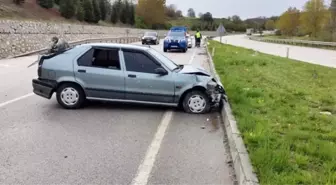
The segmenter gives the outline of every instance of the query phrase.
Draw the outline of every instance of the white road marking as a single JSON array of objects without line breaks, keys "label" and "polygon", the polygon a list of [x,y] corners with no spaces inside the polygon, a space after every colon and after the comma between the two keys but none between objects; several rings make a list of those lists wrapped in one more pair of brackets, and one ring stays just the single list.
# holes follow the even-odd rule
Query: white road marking
[{"label": "white road marking", "polygon": [[[174,112],[170,111],[166,111],[163,117],[155,135],[146,153],[146,155],[144,159],[140,165],[138,169],[137,174],[133,180],[131,185],[147,185],[149,179],[149,175],[150,175],[155,162],[157,154],[161,146],[161,144],[165,135],[165,133],[172,119],[173,115]],[[197,49],[195,48],[193,53],[188,63],[191,65],[196,55],[196,51]]]},{"label": "white road marking", "polygon": [[150,146],[147,151],[145,158],[140,166],[139,165],[138,171],[136,177],[132,180],[132,185],[146,185],[155,162],[157,154],[159,150],[166,131],[170,123],[173,116],[173,112],[171,111],[167,111],[164,115],[159,126]]},{"label": "white road marking", "polygon": [[18,97],[14,99],[1,103],[0,104],[0,108],[12,103],[16,102],[23,99],[27,98],[34,95],[34,93],[31,93],[27,94],[23,96]]},{"label": "white road marking", "polygon": [[194,51],[188,63],[188,64],[192,64],[193,61],[196,55],[196,48],[194,48]]},{"label": "white road marking", "polygon": [[1,67],[10,67],[10,65],[6,64],[0,64]]}]

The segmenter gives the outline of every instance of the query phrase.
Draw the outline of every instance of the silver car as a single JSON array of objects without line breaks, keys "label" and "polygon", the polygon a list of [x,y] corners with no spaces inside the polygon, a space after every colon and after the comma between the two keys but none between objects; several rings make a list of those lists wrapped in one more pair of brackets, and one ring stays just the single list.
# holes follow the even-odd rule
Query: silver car
[{"label": "silver car", "polygon": [[45,98],[50,99],[55,91],[58,103],[66,109],[74,109],[82,107],[86,100],[91,100],[164,105],[184,108],[186,112],[195,114],[206,113],[213,107],[217,105],[222,105],[225,92],[221,83],[216,81],[209,73],[200,68],[196,68],[190,65],[178,65],[154,49],[147,46],[125,44],[103,43],[77,45],[57,55],[42,57],[38,62],[38,78],[32,80],[33,90],[34,93]]}]

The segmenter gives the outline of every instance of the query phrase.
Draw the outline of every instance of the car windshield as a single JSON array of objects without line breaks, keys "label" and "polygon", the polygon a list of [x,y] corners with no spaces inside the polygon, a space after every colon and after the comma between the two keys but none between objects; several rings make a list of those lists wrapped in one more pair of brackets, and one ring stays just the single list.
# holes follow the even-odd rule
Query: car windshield
[{"label": "car windshield", "polygon": [[143,35],[146,36],[156,36],[156,33],[154,32],[147,32]]},{"label": "car windshield", "polygon": [[176,37],[184,37],[185,36],[184,32],[171,32],[167,35],[169,36]]},{"label": "car windshield", "polygon": [[171,70],[173,70],[179,66],[176,64],[171,60],[159,52],[152,48],[151,48],[147,50],[151,53],[149,54],[151,54],[155,57],[162,62],[163,62],[163,64]]}]

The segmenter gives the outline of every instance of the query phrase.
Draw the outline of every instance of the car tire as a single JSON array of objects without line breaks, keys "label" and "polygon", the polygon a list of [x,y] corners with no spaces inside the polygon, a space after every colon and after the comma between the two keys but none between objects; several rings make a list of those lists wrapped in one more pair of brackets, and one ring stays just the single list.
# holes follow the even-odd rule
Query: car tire
[{"label": "car tire", "polygon": [[187,49],[185,49],[181,50],[185,53],[187,52]]},{"label": "car tire", "polygon": [[210,99],[204,92],[196,90],[195,91],[191,91],[187,94],[183,100],[182,105],[185,112],[193,114],[202,114],[207,113],[209,112],[211,107],[210,104]]},{"label": "car tire", "polygon": [[165,52],[167,52],[167,49],[165,48],[162,50]]},{"label": "car tire", "polygon": [[[56,97],[58,102],[63,108],[68,109],[77,109],[81,108],[84,104],[86,100],[85,94],[81,87],[79,85],[72,83],[65,83],[58,87],[57,91],[56,92]],[[71,102],[69,101],[74,100]]]}]

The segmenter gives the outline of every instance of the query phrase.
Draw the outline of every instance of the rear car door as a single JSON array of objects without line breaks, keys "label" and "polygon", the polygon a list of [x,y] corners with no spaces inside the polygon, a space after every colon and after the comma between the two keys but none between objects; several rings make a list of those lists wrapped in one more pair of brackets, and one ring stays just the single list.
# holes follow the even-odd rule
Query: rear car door
[{"label": "rear car door", "polygon": [[131,100],[151,102],[166,103],[173,103],[174,97],[174,82],[171,77],[172,74],[169,70],[165,69],[168,73],[167,75],[162,75],[156,74],[155,69],[164,67],[159,64],[151,55],[144,51],[140,50],[126,49],[122,49],[126,69],[125,82],[126,96],[125,94],[126,99]]},{"label": "rear car door", "polygon": [[100,47],[94,47],[88,51],[80,57],[78,59],[74,66],[74,71],[76,79],[84,88],[88,99],[125,99],[125,82],[124,69],[120,62],[120,48]]}]

